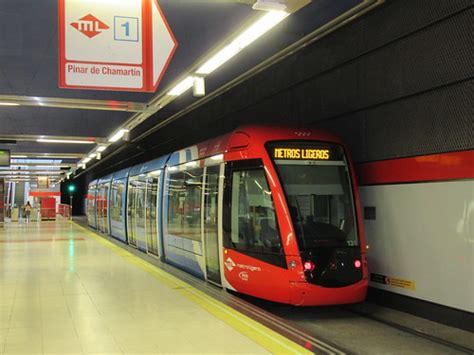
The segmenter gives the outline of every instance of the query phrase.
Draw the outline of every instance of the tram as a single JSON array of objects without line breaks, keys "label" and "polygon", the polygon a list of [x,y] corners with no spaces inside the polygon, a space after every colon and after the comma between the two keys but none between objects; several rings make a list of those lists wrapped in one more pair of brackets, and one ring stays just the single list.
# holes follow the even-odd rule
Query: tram
[{"label": "tram", "polygon": [[86,200],[89,226],[220,287],[267,300],[301,306],[356,303],[365,300],[368,284],[366,250],[359,198],[353,166],[341,141],[331,134],[317,130],[253,125],[241,127],[228,134],[187,148],[134,167],[120,171],[90,183]]}]

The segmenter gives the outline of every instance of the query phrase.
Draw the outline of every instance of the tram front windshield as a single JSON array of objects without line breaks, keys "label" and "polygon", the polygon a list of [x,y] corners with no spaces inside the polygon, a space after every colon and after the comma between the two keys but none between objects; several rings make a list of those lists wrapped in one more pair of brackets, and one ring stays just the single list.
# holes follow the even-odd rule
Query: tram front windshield
[{"label": "tram front windshield", "polygon": [[354,247],[358,245],[358,240],[349,170],[342,147],[335,145],[312,143],[297,143],[292,145],[285,142],[285,144],[271,144],[268,149],[274,161],[286,195],[287,201],[298,242],[301,249],[309,249],[319,247]]}]

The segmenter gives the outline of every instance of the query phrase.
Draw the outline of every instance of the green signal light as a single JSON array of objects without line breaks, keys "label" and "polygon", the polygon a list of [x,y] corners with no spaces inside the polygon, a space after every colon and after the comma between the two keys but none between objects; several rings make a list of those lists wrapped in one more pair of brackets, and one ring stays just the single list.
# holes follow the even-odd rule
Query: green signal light
[{"label": "green signal light", "polygon": [[68,186],[68,190],[71,194],[72,193],[74,192],[76,188],[75,185],[70,185]]}]

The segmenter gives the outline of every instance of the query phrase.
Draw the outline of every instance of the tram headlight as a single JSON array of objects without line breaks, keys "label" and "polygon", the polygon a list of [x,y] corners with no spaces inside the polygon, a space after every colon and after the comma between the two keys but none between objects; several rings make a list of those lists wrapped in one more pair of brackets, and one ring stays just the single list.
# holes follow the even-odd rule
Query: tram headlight
[{"label": "tram headlight", "polygon": [[303,266],[305,271],[310,271],[314,270],[315,266],[315,264],[314,263],[310,261],[305,261],[307,262],[304,262]]}]

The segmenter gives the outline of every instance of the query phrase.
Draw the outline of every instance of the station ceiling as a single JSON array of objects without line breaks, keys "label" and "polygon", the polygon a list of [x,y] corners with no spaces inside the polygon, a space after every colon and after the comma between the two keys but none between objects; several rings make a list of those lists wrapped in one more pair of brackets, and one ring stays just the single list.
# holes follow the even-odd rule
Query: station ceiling
[{"label": "station ceiling", "polygon": [[[148,93],[62,89],[58,87],[58,0],[0,0],[0,149],[10,149],[13,155],[44,153],[77,153],[78,157],[70,162],[78,162],[81,154],[86,155],[96,145],[80,144],[41,143],[36,141],[37,136],[74,137],[85,140],[92,139],[97,143],[104,142],[119,128],[127,122],[145,112],[144,118],[153,116],[155,124],[192,105],[197,99],[188,92],[159,110],[155,107],[151,113],[148,104],[158,101],[191,69],[213,51],[226,43],[259,17],[263,16],[263,12],[251,9],[256,0],[158,0],[159,4],[178,43],[178,47],[156,93]],[[342,25],[380,3],[375,0],[287,0],[288,6],[298,9],[270,31],[206,78],[206,93],[212,93],[259,65],[320,29],[323,36],[325,27],[337,20]],[[20,106],[3,106],[1,102],[19,102]],[[118,101],[123,107],[116,110],[111,110]],[[145,123],[137,127],[142,130],[148,127]]]}]

